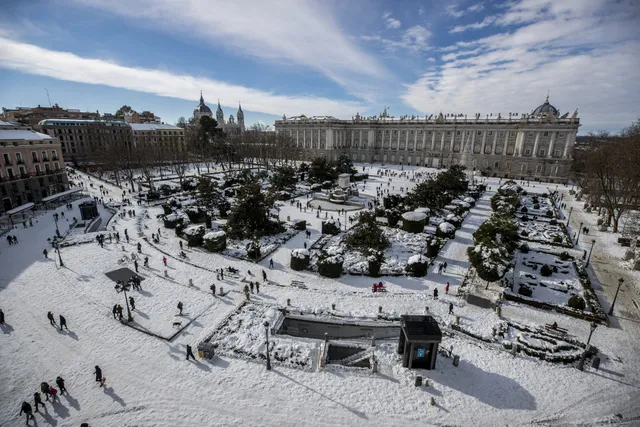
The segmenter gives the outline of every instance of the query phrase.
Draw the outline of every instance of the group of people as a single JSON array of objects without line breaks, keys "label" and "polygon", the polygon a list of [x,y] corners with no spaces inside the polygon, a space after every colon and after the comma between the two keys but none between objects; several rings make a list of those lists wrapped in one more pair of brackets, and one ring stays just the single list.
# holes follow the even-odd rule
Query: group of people
[{"label": "group of people", "polygon": [[18,242],[18,240],[16,236],[7,235],[7,240],[9,244],[10,245],[17,244]]},{"label": "group of people", "polygon": [[[40,392],[35,392],[33,396],[34,400],[35,412],[39,412],[39,407],[42,406],[46,410],[45,404],[42,400],[42,395],[46,396],[46,402],[51,400],[52,404],[58,399],[57,394],[59,389],[61,396],[67,391],[65,385],[65,380],[60,376],[58,376],[55,381],[58,389],[50,385],[46,382],[42,382],[40,385]],[[30,403],[24,400],[21,406],[21,410],[19,415],[20,417],[24,413],[26,417],[26,424],[28,424],[30,419],[35,420],[34,412]]]},{"label": "group of people", "polygon": [[[61,313],[59,316],[59,323],[60,330],[62,330],[66,327],[67,331],[69,330],[66,319]],[[50,322],[51,326],[58,326],[55,319],[54,313],[50,311],[47,313],[47,317]]]}]

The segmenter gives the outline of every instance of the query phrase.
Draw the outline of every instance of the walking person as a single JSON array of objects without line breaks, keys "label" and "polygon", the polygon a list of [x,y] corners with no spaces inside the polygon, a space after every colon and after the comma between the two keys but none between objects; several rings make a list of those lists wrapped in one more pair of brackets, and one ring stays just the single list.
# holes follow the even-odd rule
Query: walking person
[{"label": "walking person", "polygon": [[55,401],[57,398],[57,389],[54,387],[50,386],[49,391],[49,393],[52,397],[52,402],[56,402]]},{"label": "walking person", "polygon": [[115,320],[116,319],[117,311],[118,311],[117,306],[117,304],[115,304],[112,309],[112,313]]},{"label": "walking person", "polygon": [[181,239],[179,242],[180,249],[182,250],[183,248],[183,243]]},{"label": "walking person", "polygon": [[129,303],[131,307],[131,310],[135,310],[136,309],[135,306],[135,302],[133,297],[131,296],[129,296]]},{"label": "walking person", "polygon": [[134,267],[137,274],[138,272],[138,264],[137,260],[134,260]]},{"label": "walking person", "polygon": [[256,293],[260,294],[259,293],[259,282],[256,282],[255,285],[256,289]]},{"label": "walking person", "polygon": [[0,309],[0,325],[4,325],[5,321],[5,317],[4,313],[2,309]]},{"label": "walking person", "polygon": [[95,373],[95,381],[100,383],[100,387],[102,387],[104,384],[104,380],[101,369],[97,364],[95,367],[94,375]]},{"label": "walking person", "polygon": [[117,310],[118,318],[121,322],[123,318],[123,307],[119,304],[117,304]]},{"label": "walking person", "polygon": [[49,384],[46,382],[42,382],[40,388],[41,392],[45,395],[47,401],[49,401]]},{"label": "walking person", "polygon": [[252,282],[251,281],[249,285],[250,287],[250,292],[253,293],[254,293],[254,283]]},{"label": "walking person", "polygon": [[66,318],[62,315],[59,315],[60,327],[60,328],[62,331],[64,327],[65,329],[66,327],[67,331],[69,330],[67,324]]},{"label": "walking person", "polygon": [[262,271],[263,281],[265,281],[266,283],[267,279],[267,275],[265,271],[263,269]]},{"label": "walking person", "polygon": [[215,284],[212,284],[210,287],[211,290],[214,297],[215,297],[216,293],[216,288]]},{"label": "walking person", "polygon": [[249,289],[248,285],[245,285],[243,289],[246,299],[249,300],[250,298]]},{"label": "walking person", "polygon": [[438,289],[436,288],[434,288],[433,295],[433,299],[436,300],[438,299]]},{"label": "walking person", "polygon": [[65,385],[65,380],[60,376],[59,375],[56,379],[56,383],[62,395],[63,393],[67,391]]},{"label": "walking person", "polygon": [[31,406],[27,401],[23,402],[21,406],[21,410],[19,416],[22,416],[23,411],[24,412],[26,417],[26,424],[28,425],[30,419],[34,419],[35,420]]},{"label": "walking person", "polygon": [[54,316],[52,312],[50,310],[47,314],[47,318],[49,319],[50,323],[52,326],[56,326],[56,324]]},{"label": "walking person", "polygon": [[450,284],[451,283],[447,282],[445,288],[445,293],[448,294],[450,286]]},{"label": "walking person", "polygon": [[449,314],[452,315],[453,315],[453,304],[451,303],[449,303]]},{"label": "walking person", "polygon": [[39,406],[42,405],[46,409],[45,405],[42,401],[41,399],[41,395],[39,392],[35,392],[34,395],[35,412],[39,410]]},{"label": "walking person", "polygon": [[144,262],[144,267],[147,267],[148,269],[149,265],[149,258],[147,257],[145,257]]},{"label": "walking person", "polygon": [[274,258],[271,258],[269,264],[269,268],[272,269],[273,269],[274,264],[273,259]]},{"label": "walking person", "polygon": [[167,258],[163,256],[163,259],[162,260],[165,267],[167,266]]},{"label": "walking person", "polygon": [[48,258],[48,253],[47,249],[44,249],[43,252],[43,254],[45,258]]},{"label": "walking person", "polygon": [[190,356],[194,361],[196,360],[194,355],[192,351],[192,347],[188,344],[186,346],[186,360],[189,360]]},{"label": "walking person", "polygon": [[179,301],[177,307],[179,310],[179,315],[182,316],[183,308],[183,303]]},{"label": "walking person", "polygon": [[443,268],[444,272],[446,272],[447,266],[448,265],[447,262],[444,262],[444,266]]}]

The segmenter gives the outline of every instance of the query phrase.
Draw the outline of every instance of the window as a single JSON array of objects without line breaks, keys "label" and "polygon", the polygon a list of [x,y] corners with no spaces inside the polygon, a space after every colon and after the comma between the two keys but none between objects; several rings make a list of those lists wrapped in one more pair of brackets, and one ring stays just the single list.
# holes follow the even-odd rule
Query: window
[{"label": "window", "polygon": [[9,178],[12,179],[14,178],[14,176],[12,168],[7,168],[7,173]]},{"label": "window", "polygon": [[488,135],[492,136],[490,135],[493,135],[493,131],[489,131],[488,134]]},{"label": "window", "polygon": [[21,153],[18,152],[16,153],[15,154],[17,164],[22,164],[24,163],[22,158]]},{"label": "window", "polygon": [[561,155],[561,151],[559,150],[554,150],[554,152],[553,156],[556,157],[560,157]]},{"label": "window", "polygon": [[534,135],[534,133],[533,132],[529,132],[528,136],[531,137],[535,136]]},{"label": "window", "polygon": [[477,135],[481,135],[482,132],[481,131],[477,131]]},{"label": "window", "polygon": [[544,136],[548,136],[549,132],[544,132]]},{"label": "window", "polygon": [[[32,154],[32,160],[35,162],[39,161],[38,160],[37,152],[33,151]],[[63,143],[62,145],[64,145]]]},{"label": "window", "polygon": [[447,131],[447,135],[450,135],[451,133],[451,131]]},{"label": "window", "polygon": [[531,154],[531,150],[529,149],[525,149],[525,155],[529,155]]},{"label": "window", "polygon": [[495,162],[494,164],[494,168],[497,169],[501,168],[500,167],[500,163],[499,162]]},{"label": "window", "polygon": [[5,165],[10,165],[12,164],[8,153],[5,153],[3,154],[4,160]]},{"label": "window", "polygon": [[48,161],[47,151],[46,153],[46,151],[42,151],[41,153],[41,157],[43,161]]},{"label": "window", "polygon": [[504,137],[504,133],[505,132],[502,131],[498,132],[498,136],[502,137],[503,135]]},{"label": "window", "polygon": [[24,177],[26,176],[26,172],[24,167],[22,166],[20,166],[19,169],[20,174],[23,178]]},{"label": "window", "polygon": [[543,166],[541,165],[537,165],[536,168],[536,172],[542,172],[543,168]]},{"label": "window", "polygon": [[50,167],[49,163],[45,163],[45,169],[48,173],[50,171]]},{"label": "window", "polygon": [[543,149],[539,150],[539,154],[540,156],[544,156],[545,155],[545,151],[546,150]]},{"label": "window", "polygon": [[39,164],[37,164],[35,165],[36,173],[39,174],[41,173],[41,168]]},{"label": "window", "polygon": [[559,132],[558,135],[559,139],[560,138],[564,137],[564,133],[563,132]]},{"label": "window", "polygon": [[457,131],[456,134],[459,135],[461,134],[461,131]]},{"label": "window", "polygon": [[51,156],[52,160],[58,160],[58,156],[56,151],[55,150],[51,150]]}]

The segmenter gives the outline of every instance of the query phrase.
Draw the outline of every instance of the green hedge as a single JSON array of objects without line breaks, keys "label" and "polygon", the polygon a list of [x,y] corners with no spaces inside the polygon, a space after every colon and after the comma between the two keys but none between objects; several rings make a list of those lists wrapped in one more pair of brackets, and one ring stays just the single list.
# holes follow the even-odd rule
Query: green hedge
[{"label": "green hedge", "polygon": [[290,267],[291,269],[296,271],[300,271],[306,268],[309,264],[310,257],[306,256],[305,258],[301,258],[295,257],[292,255],[290,258]]},{"label": "green hedge", "polygon": [[175,229],[178,225],[183,223],[183,219],[181,218],[179,218],[175,220],[167,220],[166,217],[163,221],[164,223],[164,227],[170,229]]},{"label": "green hedge", "polygon": [[205,239],[204,241],[206,249],[212,252],[222,252],[226,247],[227,241],[226,236],[227,235],[216,238],[210,239]]},{"label": "green hedge", "polygon": [[429,260],[423,256],[423,261],[421,262],[409,264],[404,269],[413,276],[416,277],[424,277],[426,273],[429,264]]},{"label": "green hedge", "polygon": [[319,260],[317,264],[318,268],[318,273],[322,276],[330,278],[337,278],[341,276],[343,267],[343,262],[337,263],[331,263],[324,261]]},{"label": "green hedge", "polygon": [[336,223],[324,221],[322,223],[322,234],[326,234],[337,235],[340,231],[340,229]]},{"label": "green hedge", "polygon": [[428,222],[428,216],[425,220],[417,221],[415,221],[403,219],[402,229],[407,232],[412,233],[421,233],[424,231],[425,223]]}]

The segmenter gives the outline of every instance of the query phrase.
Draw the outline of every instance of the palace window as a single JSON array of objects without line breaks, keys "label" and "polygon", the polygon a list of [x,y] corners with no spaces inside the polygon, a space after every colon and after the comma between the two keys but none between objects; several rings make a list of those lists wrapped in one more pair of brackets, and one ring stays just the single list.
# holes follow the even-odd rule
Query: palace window
[{"label": "palace window", "polygon": [[481,131],[477,131],[477,135],[481,135],[482,132]]},{"label": "palace window", "polygon": [[531,154],[531,150],[529,149],[525,149],[525,153],[526,155],[530,155]]},{"label": "palace window", "polygon": [[494,164],[494,168],[497,169],[501,168],[500,167],[500,163],[499,162],[495,162]]},{"label": "palace window", "polygon": [[543,166],[541,165],[537,165],[536,168],[536,172],[542,172],[542,170]]},{"label": "palace window", "polygon": [[548,136],[549,132],[544,132],[544,136]]},{"label": "palace window", "polygon": [[457,131],[456,134],[459,135],[461,134],[461,131]]},{"label": "palace window", "polygon": [[489,135],[493,135],[493,131],[489,131],[488,134]]}]

